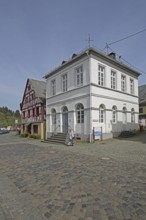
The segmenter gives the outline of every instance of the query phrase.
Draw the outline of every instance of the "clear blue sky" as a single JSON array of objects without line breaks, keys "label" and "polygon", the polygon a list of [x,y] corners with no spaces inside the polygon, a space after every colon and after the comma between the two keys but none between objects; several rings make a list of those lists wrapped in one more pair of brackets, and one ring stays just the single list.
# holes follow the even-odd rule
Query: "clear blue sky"
[{"label": "clear blue sky", "polygon": [[[105,47],[106,43],[110,43],[140,31],[146,28],[146,0],[58,0],[0,0],[0,107],[5,106],[13,110],[17,110],[22,99],[27,79],[28,78],[43,80],[42,77],[48,72],[59,65],[62,61],[71,57],[73,53],[77,53],[89,46],[87,40],[89,32],[92,40],[91,45],[101,50]],[[146,31],[115,44],[111,45],[111,48],[124,59],[137,68],[146,73]],[[142,74],[139,79],[139,85],[146,84],[146,74]]]}]

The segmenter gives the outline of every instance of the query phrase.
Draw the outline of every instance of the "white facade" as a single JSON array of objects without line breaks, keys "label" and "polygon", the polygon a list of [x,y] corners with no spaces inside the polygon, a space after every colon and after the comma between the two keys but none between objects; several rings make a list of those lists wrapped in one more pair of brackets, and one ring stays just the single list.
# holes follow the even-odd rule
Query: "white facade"
[{"label": "white facade", "polygon": [[69,126],[73,129],[77,137],[83,140],[91,140],[93,128],[95,126],[95,131],[99,131],[102,127],[103,137],[104,138],[116,136],[123,130],[133,130],[138,128],[138,114],[139,110],[138,101],[138,79],[139,73],[136,71],[114,59],[92,48],[90,48],[82,53],[73,57],[72,59],[64,63],[60,66],[46,75],[46,117],[46,137],[52,136],[52,133],[62,132],[66,133]]}]

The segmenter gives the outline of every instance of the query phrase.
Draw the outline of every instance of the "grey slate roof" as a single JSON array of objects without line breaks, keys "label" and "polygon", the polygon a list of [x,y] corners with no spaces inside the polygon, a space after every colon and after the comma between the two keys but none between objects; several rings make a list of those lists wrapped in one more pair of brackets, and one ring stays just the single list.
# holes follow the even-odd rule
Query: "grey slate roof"
[{"label": "grey slate roof", "polygon": [[32,89],[35,91],[35,95],[40,98],[45,98],[46,96],[46,82],[33,79],[28,79],[31,86],[31,90]]},{"label": "grey slate roof", "polygon": [[[31,90],[34,90],[35,94],[35,96],[37,99],[36,103],[41,103],[46,104],[46,82],[44,81],[37,80],[33,79],[29,79],[28,77],[26,84],[23,96],[22,102],[20,104],[20,108],[21,110],[23,108],[23,104],[24,98],[25,97],[28,86],[29,85],[31,86]],[[25,106],[26,108],[26,103]]]},{"label": "grey slate roof", "polygon": [[146,105],[146,84],[142,85],[138,87],[139,93],[139,104],[142,105]]},{"label": "grey slate roof", "polygon": [[138,71],[138,70],[123,63],[124,62],[119,61],[116,59],[106,54],[101,51],[97,50],[96,49],[91,47],[85,50],[78,54],[73,54],[71,58],[67,61],[63,61],[60,65],[53,70],[47,73],[43,78],[45,78],[46,79],[59,71],[63,70],[70,65],[80,60],[82,58],[91,55],[91,54],[104,60],[107,62],[109,62],[117,67],[119,67],[124,70],[127,70],[137,77],[142,74]]}]

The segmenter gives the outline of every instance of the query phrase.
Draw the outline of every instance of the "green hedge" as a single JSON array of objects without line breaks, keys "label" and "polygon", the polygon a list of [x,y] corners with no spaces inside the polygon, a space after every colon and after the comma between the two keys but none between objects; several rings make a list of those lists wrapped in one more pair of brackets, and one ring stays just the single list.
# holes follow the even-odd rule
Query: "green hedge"
[{"label": "green hedge", "polygon": [[28,136],[31,138],[38,139],[42,138],[41,137],[41,136],[37,134],[32,134]]},{"label": "green hedge", "polygon": [[19,135],[22,137],[27,137],[37,139],[41,139],[41,136],[37,134],[32,134],[24,133]]},{"label": "green hedge", "polygon": [[24,133],[19,135],[22,137],[26,137],[30,136],[26,133]]}]

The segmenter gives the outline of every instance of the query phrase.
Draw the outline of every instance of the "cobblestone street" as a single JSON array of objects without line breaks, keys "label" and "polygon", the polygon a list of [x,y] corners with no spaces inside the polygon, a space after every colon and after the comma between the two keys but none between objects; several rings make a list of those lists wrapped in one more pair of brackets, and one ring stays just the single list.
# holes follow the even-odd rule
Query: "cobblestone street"
[{"label": "cobblestone street", "polygon": [[11,133],[0,136],[0,220],[91,220],[146,220],[146,134],[145,134],[125,140],[114,139],[101,142],[97,142],[93,144],[83,143],[78,143],[73,147],[69,147],[61,145],[44,143],[37,140],[25,139]]}]

